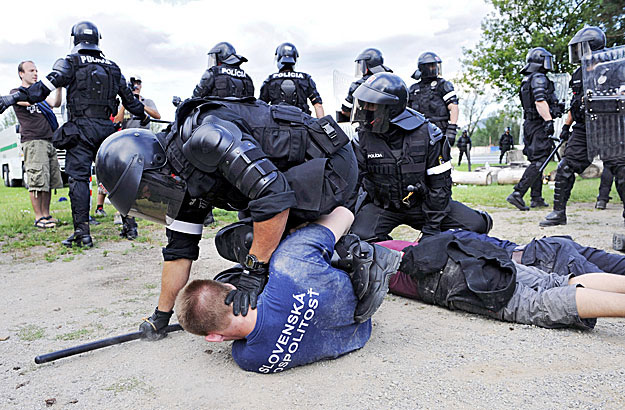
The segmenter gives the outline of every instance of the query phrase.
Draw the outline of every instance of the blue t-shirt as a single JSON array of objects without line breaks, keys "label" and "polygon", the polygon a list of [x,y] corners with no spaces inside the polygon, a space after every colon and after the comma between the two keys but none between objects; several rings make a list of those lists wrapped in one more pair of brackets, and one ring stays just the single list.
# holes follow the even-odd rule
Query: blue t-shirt
[{"label": "blue t-shirt", "polygon": [[257,310],[257,320],[254,330],[244,339],[235,341],[232,346],[232,357],[242,369],[262,373],[277,373],[289,368],[325,359],[335,358],[364,346],[371,334],[371,320],[359,324],[354,322],[354,313],[357,302],[349,276],[344,271],[331,267],[330,261],[334,248],[334,234],[322,225],[311,224],[289,235],[280,245],[271,257],[269,281],[258,300]]}]

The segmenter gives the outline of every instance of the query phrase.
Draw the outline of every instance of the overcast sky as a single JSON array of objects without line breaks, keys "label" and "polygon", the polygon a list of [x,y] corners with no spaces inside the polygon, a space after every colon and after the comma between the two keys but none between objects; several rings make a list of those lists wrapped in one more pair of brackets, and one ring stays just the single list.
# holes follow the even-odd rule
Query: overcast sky
[{"label": "overcast sky", "polygon": [[434,51],[443,59],[443,76],[450,79],[460,70],[461,47],[473,47],[479,39],[481,21],[492,8],[482,0],[398,1],[375,1],[343,2],[319,0],[313,2],[228,0],[214,1],[165,1],[111,0],[94,2],[36,0],[27,2],[3,1],[3,21],[0,25],[0,89],[3,95],[20,83],[17,73],[17,64],[26,58],[35,61],[41,77],[49,72],[55,60],[65,56],[70,50],[70,29],[77,21],[88,20],[96,24],[102,36],[101,47],[106,56],[117,63],[126,77],[139,74],[143,80],[143,95],[154,100],[164,119],[173,120],[172,96],[189,97],[206,67],[208,50],[217,42],[228,41],[234,45],[238,53],[249,59],[241,66],[253,79],[257,95],[264,79],[277,70],[273,58],[277,45],[287,41],[295,44],[300,55],[296,69],[311,74],[323,99],[326,113],[333,113],[345,95],[334,98],[333,71],[349,75],[353,82],[354,59],[364,48],[373,47],[382,50],[386,64],[409,85],[414,81],[409,77],[415,70],[418,55],[426,51]]}]

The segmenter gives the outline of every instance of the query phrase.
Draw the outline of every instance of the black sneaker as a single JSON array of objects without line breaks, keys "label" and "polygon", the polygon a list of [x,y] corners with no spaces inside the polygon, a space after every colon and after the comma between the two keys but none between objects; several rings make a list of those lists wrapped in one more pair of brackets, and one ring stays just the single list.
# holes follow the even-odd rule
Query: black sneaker
[{"label": "black sneaker", "polygon": [[607,201],[605,200],[600,200],[602,199],[598,200],[597,199],[595,206],[596,209],[605,210],[607,207]]},{"label": "black sneaker", "polygon": [[129,226],[124,225],[120,233],[120,236],[125,238],[129,240],[133,240],[137,238],[138,236],[138,232],[136,227],[132,226],[128,227]]},{"label": "black sneaker", "polygon": [[506,199],[506,201],[518,208],[519,210],[524,211],[528,211],[529,209],[525,203],[522,196],[519,192],[515,191],[509,195]]},{"label": "black sneaker", "polygon": [[103,208],[97,208],[95,212],[95,217],[106,217],[107,215],[107,214]]},{"label": "black sneaker", "polygon": [[545,227],[549,226],[566,225],[567,223],[566,210],[554,210],[546,216],[544,220],[539,223],[539,226]]},{"label": "black sneaker", "polygon": [[540,198],[532,199],[530,205],[531,208],[545,207],[549,207],[549,204],[545,202],[543,198],[542,197]]},{"label": "black sneaker", "polygon": [[376,244],[372,245],[374,249],[373,262],[369,269],[369,280],[368,287],[364,296],[358,303],[355,310],[354,319],[357,323],[362,323],[369,319],[375,313],[382,303],[388,291],[390,277],[397,272],[401,261],[401,253],[397,251],[393,250],[392,250]]}]

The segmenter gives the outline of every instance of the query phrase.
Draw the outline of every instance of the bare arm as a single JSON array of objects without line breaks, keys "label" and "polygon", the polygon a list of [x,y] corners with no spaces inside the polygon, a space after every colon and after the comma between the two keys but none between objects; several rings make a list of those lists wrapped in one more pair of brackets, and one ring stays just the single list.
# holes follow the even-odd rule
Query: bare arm
[{"label": "bare arm", "polygon": [[548,121],[552,120],[552,115],[551,117],[549,106],[547,102],[543,100],[544,101],[536,101],[535,104],[538,112],[543,119],[543,120]]},{"label": "bare arm", "polygon": [[318,118],[323,118],[321,117],[325,116],[324,111],[322,104],[318,103],[319,104],[314,104],[314,107],[317,119]]},{"label": "bare arm", "polygon": [[148,104],[144,104],[144,109],[147,114],[151,117],[155,119],[161,119],[161,116],[155,106],[151,106]]},{"label": "bare arm", "polygon": [[457,124],[458,119],[459,115],[459,109],[458,104],[454,103],[450,103],[447,107],[449,111],[450,115],[449,123],[452,124]]},{"label": "bare arm", "polygon": [[61,105],[62,99],[62,90],[61,88],[57,88],[54,93],[52,93],[46,98],[46,102],[53,108],[62,106]]}]

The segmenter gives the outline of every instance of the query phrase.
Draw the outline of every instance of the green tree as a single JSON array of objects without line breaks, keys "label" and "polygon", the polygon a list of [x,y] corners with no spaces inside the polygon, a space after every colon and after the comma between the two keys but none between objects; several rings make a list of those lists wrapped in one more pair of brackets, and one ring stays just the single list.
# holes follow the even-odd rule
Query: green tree
[{"label": "green tree", "polygon": [[555,72],[571,72],[575,69],[568,61],[568,42],[585,24],[598,26],[606,32],[608,46],[622,44],[625,33],[625,8],[621,0],[484,0],[493,5],[495,10],[482,21],[482,36],[475,48],[463,50],[463,82],[472,88],[482,88],[485,83],[499,90],[498,100],[516,98],[521,80],[520,72],[525,63],[525,57],[529,49],[540,46],[544,47],[556,56]]},{"label": "green tree", "polygon": [[14,111],[12,107],[8,109],[7,109],[3,115],[0,121],[0,131],[15,125],[16,123],[17,125],[17,118]]},{"label": "green tree", "polygon": [[510,127],[515,145],[518,143],[519,139],[520,128],[519,124],[520,120],[520,112],[517,106],[513,105],[508,105],[498,111],[484,120],[483,126],[477,129],[472,137],[473,146],[486,146],[490,145],[497,146],[499,143],[499,138],[504,131],[506,127]]}]

